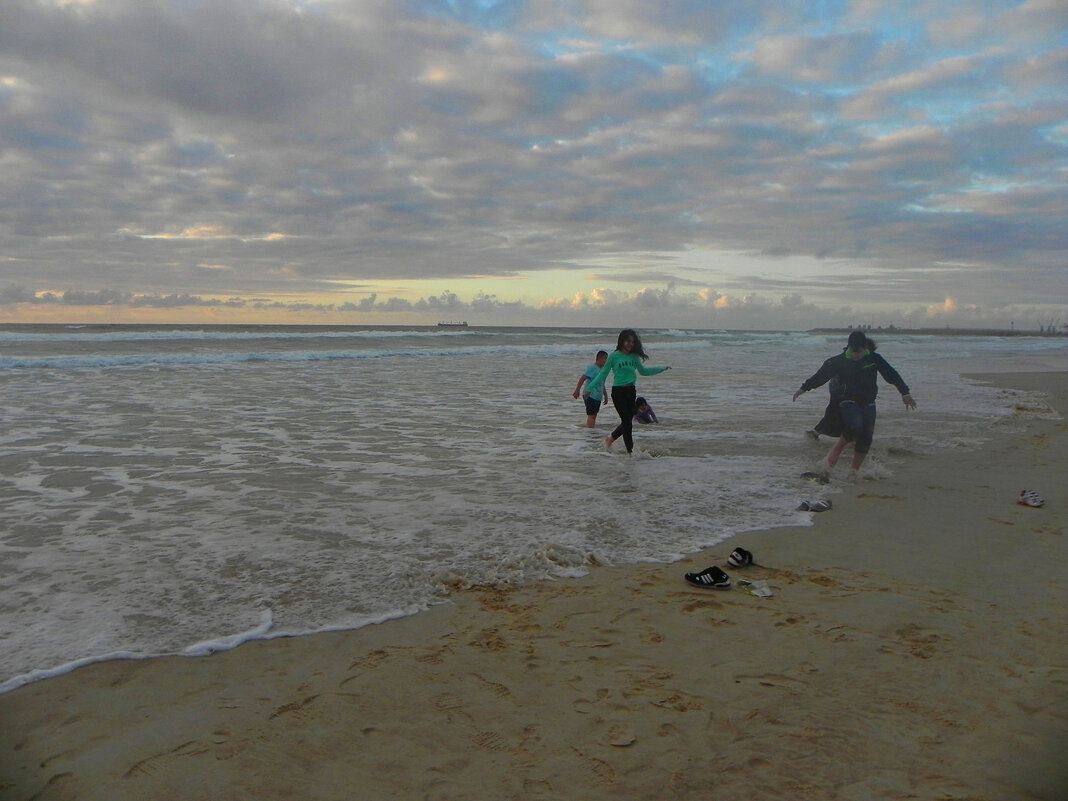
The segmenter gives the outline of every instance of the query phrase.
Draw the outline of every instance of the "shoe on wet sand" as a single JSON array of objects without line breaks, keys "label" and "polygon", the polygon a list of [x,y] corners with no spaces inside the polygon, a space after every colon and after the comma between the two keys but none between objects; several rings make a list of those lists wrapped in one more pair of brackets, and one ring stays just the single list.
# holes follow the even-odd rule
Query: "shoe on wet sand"
[{"label": "shoe on wet sand", "polygon": [[751,566],[754,562],[754,558],[752,553],[744,548],[738,547],[733,550],[727,559],[729,566],[736,568]]},{"label": "shoe on wet sand", "polygon": [[687,582],[696,586],[715,589],[729,589],[731,585],[731,580],[729,576],[717,566],[711,566],[697,573],[687,573],[684,577]]},{"label": "shoe on wet sand", "polygon": [[1034,490],[1021,490],[1017,502],[1017,504],[1036,508],[1044,506],[1044,501]]}]

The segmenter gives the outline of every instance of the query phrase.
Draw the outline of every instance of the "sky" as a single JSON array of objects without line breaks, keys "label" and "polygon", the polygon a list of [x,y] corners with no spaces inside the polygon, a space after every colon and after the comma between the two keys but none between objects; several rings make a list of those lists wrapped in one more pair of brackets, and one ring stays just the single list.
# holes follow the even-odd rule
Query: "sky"
[{"label": "sky", "polygon": [[0,322],[428,324],[447,319],[479,324],[768,329],[849,326],[1036,328],[1068,324],[1068,3],[1064,0],[852,0],[0,0]]}]

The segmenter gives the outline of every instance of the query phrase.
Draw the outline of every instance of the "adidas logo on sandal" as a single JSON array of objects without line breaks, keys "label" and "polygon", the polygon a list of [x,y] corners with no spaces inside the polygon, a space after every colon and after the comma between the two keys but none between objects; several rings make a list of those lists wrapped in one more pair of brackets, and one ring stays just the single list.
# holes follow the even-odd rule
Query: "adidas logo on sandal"
[{"label": "adidas logo on sandal", "polygon": [[1044,506],[1044,500],[1033,490],[1021,490],[1021,491],[1018,497],[1017,504],[1036,508]]},{"label": "adidas logo on sandal", "polygon": [[696,586],[717,589],[729,589],[731,585],[731,580],[729,576],[717,566],[711,566],[697,573],[687,573],[684,577],[686,581]]}]

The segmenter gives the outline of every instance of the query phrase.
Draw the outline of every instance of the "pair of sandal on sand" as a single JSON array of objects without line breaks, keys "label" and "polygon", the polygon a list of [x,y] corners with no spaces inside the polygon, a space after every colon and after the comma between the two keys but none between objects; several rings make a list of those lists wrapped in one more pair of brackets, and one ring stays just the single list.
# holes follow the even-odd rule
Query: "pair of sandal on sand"
[{"label": "pair of sandal on sand", "polygon": [[[715,589],[729,589],[731,585],[731,577],[718,566],[711,566],[697,573],[686,573],[683,578],[689,583],[699,587]],[[748,567],[754,564],[753,554],[748,550],[739,547],[732,551],[727,560],[729,566],[736,568]],[[741,583],[750,584],[750,582],[738,582]]]}]

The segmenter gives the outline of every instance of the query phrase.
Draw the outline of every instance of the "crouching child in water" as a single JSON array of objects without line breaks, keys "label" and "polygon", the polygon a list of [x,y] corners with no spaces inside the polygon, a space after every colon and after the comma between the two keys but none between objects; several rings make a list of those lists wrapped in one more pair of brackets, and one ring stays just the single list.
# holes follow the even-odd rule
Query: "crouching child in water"
[{"label": "crouching child in water", "polygon": [[635,402],[636,410],[632,420],[643,424],[660,423],[653,409],[648,403],[644,397],[637,397]]}]

